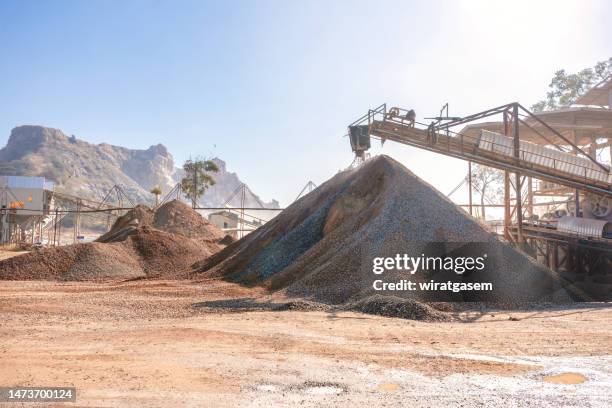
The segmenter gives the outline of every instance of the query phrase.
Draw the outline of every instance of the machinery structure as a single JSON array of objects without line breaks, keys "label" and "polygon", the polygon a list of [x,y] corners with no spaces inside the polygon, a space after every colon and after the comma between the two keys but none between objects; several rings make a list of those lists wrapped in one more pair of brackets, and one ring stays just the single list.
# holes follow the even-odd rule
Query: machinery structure
[{"label": "machinery structure", "polygon": [[603,162],[602,156],[612,157],[612,77],[598,85],[577,102],[596,106],[571,107],[549,112],[533,113],[517,102],[511,103],[461,118],[440,115],[428,124],[408,120],[409,110],[395,107],[388,109],[386,103],[373,109],[349,125],[351,147],[357,159],[364,160],[373,138],[385,141],[389,140],[469,162],[469,203],[465,205],[473,216],[471,162],[501,170],[504,176],[504,192],[503,203],[491,205],[504,209],[502,234],[507,241],[523,249],[540,261],[580,285],[590,297],[609,297],[612,292],[612,175],[609,165]]},{"label": "machinery structure", "polygon": [[[249,188],[246,184],[241,183],[230,195],[221,206],[223,210],[208,215],[209,220],[236,239],[239,239],[258,228],[267,221],[254,215],[252,211],[263,210],[275,210],[267,208],[261,201]],[[250,208],[246,207],[247,197],[251,197],[258,205]],[[211,209],[209,208],[199,207],[198,209]]]},{"label": "machinery structure", "polygon": [[[218,207],[211,207],[201,206],[196,200],[194,209],[199,212],[213,224],[235,239],[239,239],[263,225],[284,209],[280,208],[268,208],[261,201],[249,188],[246,184],[242,183],[237,186],[223,203]],[[158,207],[172,200],[180,200],[183,193],[181,184],[177,183],[158,204]],[[255,202],[256,206],[247,206],[247,202]]]},{"label": "machinery structure", "polygon": [[13,238],[23,241],[28,238],[33,243],[41,238],[43,229],[51,222],[54,198],[53,196],[54,184],[43,177],[5,176],[0,176],[0,244],[10,243]]},{"label": "machinery structure", "polygon": [[[54,183],[42,177],[16,176],[0,176],[0,244],[60,245],[64,243],[74,243],[83,241],[85,237],[81,233],[81,227],[84,217],[87,225],[95,224],[101,230],[108,229],[116,217],[133,207],[133,203],[120,186],[113,186],[101,201],[97,201],[74,196],[56,191]],[[73,230],[67,233],[66,228]],[[125,207],[126,203],[132,206]]]}]

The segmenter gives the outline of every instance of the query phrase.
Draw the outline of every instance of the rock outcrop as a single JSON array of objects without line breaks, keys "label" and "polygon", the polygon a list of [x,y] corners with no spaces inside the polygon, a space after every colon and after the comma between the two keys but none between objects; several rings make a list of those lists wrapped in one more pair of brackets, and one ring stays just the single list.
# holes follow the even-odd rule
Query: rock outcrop
[{"label": "rock outcrop", "polygon": [[[119,185],[134,202],[151,204],[155,199],[149,192],[152,187],[159,185],[164,193],[170,191],[183,175],[182,170],[176,168],[172,155],[163,144],[154,145],[145,150],[132,149],[103,143],[98,145],[89,143],[74,136],[67,136],[61,130],[46,127],[26,125],[14,128],[5,147],[0,150],[0,175],[43,176],[55,182],[57,191],[95,200],[101,200],[113,185]],[[206,196],[201,200],[203,205],[220,206],[242,182],[236,174],[227,171],[225,163],[219,159],[215,159],[220,168],[220,172],[214,175],[217,184],[209,189]],[[247,206],[256,206],[257,196],[247,198]],[[274,201],[265,205],[279,207]]]}]

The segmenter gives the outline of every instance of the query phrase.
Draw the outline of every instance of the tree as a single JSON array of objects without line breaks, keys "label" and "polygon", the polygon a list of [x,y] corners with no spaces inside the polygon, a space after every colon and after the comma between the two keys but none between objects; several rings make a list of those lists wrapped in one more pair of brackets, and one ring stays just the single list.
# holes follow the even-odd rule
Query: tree
[{"label": "tree", "polygon": [[556,72],[549,85],[550,90],[547,94],[546,98],[531,106],[531,109],[535,112],[547,110],[552,110],[569,106],[574,103],[577,99],[598,83],[608,78],[612,73],[612,56],[608,60],[597,62],[594,67],[584,69],[576,73],[569,74],[564,70],[560,70]]},{"label": "tree", "polygon": [[159,197],[162,193],[162,189],[158,186],[154,186],[150,191],[151,194],[155,195],[156,205],[155,203],[156,208],[159,204]]},{"label": "tree", "polygon": [[207,188],[215,184],[215,179],[208,173],[220,171],[217,165],[214,161],[199,157],[187,160],[182,167],[185,172],[185,176],[181,181],[181,187],[186,197],[192,201],[192,207],[195,208],[199,197],[203,196]]},{"label": "tree", "polygon": [[485,200],[491,202],[500,198],[503,194],[503,181],[504,179],[502,171],[485,166],[475,164],[472,169],[472,186],[480,195],[481,215],[482,219],[485,220]]}]

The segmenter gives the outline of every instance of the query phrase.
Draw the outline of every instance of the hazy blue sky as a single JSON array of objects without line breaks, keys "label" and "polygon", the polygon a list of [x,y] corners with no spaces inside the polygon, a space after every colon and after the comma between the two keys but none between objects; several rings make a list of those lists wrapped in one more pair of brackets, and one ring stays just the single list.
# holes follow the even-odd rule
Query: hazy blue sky
[{"label": "hazy blue sky", "polygon": [[[604,0],[574,1],[305,1],[1,1],[0,6],[0,145],[4,145],[12,128],[26,123],[52,126],[93,143],[105,142],[138,149],[162,142],[172,153],[178,166],[190,155],[216,155],[227,161],[230,171],[235,171],[264,199],[276,198],[287,205],[309,179],[319,184],[352,161],[348,140],[342,137],[347,123],[381,102],[415,109],[419,119],[436,113],[444,102],[450,102],[451,114],[462,115],[515,100],[529,105],[545,94],[550,78],[556,69],[578,70],[612,55],[612,3]],[[447,193],[464,175],[466,164],[388,142],[383,150]]]}]

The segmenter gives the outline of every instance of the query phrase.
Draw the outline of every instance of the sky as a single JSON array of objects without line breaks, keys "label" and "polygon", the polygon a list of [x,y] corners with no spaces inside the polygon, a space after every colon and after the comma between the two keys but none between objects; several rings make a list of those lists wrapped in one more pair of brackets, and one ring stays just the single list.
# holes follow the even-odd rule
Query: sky
[{"label": "sky", "polygon": [[[47,125],[92,143],[106,143],[141,149],[160,143],[168,147],[179,167],[189,156],[221,157],[263,200],[278,199],[283,206],[290,204],[309,179],[318,185],[351,163],[352,157],[345,126],[380,103],[415,109],[418,120],[435,115],[448,101],[451,115],[462,116],[516,100],[528,106],[544,97],[555,70],[577,71],[612,56],[612,2],[604,0],[574,1],[517,0],[510,2],[477,0],[437,1],[185,1],[63,1],[1,0],[0,7],[0,146],[4,145],[13,127],[25,124]],[[396,159],[446,194],[466,175],[467,163],[390,142],[381,148],[376,141],[371,154],[385,153]]]}]

